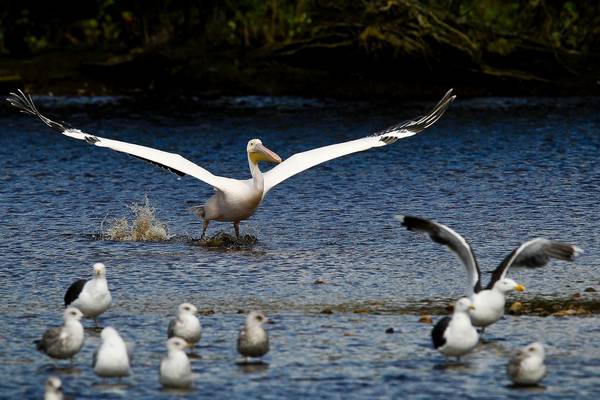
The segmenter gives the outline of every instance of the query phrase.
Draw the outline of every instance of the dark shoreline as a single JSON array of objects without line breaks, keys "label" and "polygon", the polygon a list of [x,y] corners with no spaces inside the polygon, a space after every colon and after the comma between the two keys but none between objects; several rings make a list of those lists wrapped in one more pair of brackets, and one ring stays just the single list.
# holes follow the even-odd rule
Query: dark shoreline
[{"label": "dark shoreline", "polygon": [[154,97],[184,95],[211,97],[230,95],[296,96],[314,98],[353,99],[430,99],[452,87],[464,97],[497,96],[600,96],[600,81],[590,76],[574,77],[553,82],[502,76],[495,77],[476,71],[442,70],[424,65],[421,70],[414,66],[396,70],[392,63],[372,64],[362,68],[348,68],[343,71],[322,67],[304,67],[281,62],[271,57],[241,57],[245,61],[239,62],[230,54],[214,54],[208,57],[182,58],[168,56],[158,52],[119,56],[108,52],[84,52],[49,51],[27,59],[0,57],[0,91],[6,93],[21,88],[33,94],[69,95],[73,96],[124,95]]}]

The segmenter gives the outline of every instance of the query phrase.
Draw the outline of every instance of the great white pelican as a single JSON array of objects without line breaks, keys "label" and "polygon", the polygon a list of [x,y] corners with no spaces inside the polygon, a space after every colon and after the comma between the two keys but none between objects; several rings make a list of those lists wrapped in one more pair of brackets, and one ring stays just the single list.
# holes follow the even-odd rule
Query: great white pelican
[{"label": "great white pelican", "polygon": [[[431,126],[442,116],[449,105],[455,98],[450,89],[428,114],[409,121],[397,124],[368,136],[354,140],[322,147],[295,154],[284,161],[275,153],[262,144],[261,139],[253,139],[248,142],[246,151],[251,175],[251,179],[239,180],[215,175],[207,170],[179,155],[143,146],[96,136],[51,120],[40,113],[33,102],[31,96],[20,90],[15,93],[11,93],[7,100],[20,111],[37,117],[49,127],[71,138],[83,140],[92,145],[108,148],[131,155],[168,170],[180,176],[190,175],[212,186],[216,192],[204,205],[196,208],[196,213],[203,221],[202,237],[204,237],[210,220],[232,222],[239,238],[239,223],[253,215],[267,193],[276,185],[293,176],[314,166],[333,159],[372,148],[385,146],[401,139],[412,136]],[[260,161],[275,163],[279,165],[264,173],[259,170]]]}]

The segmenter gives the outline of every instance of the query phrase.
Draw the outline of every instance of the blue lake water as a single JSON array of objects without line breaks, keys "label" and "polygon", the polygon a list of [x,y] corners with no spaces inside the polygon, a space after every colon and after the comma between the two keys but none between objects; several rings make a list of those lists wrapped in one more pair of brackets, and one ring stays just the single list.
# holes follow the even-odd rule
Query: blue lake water
[{"label": "blue lake water", "polygon": [[[575,244],[587,251],[576,263],[555,262],[543,270],[512,270],[509,275],[527,287],[525,294],[511,294],[511,300],[534,297],[565,298],[591,287],[600,290],[600,238],[598,234],[600,190],[600,100],[592,98],[513,99],[509,98],[458,99],[436,125],[422,134],[385,147],[335,160],[293,177],[270,192],[254,217],[242,224],[242,231],[258,237],[258,244],[243,250],[207,249],[192,242],[201,232],[201,222],[188,210],[212,195],[212,188],[190,177],[181,178],[128,156],[67,138],[4,106],[0,111],[0,278],[0,398],[41,398],[46,377],[52,374],[62,377],[66,393],[81,398],[162,398],[166,397],[289,398],[471,397],[500,398],[597,398],[600,393],[600,318],[507,317],[488,331],[485,342],[460,366],[447,366],[430,345],[430,325],[417,322],[419,316],[398,312],[404,306],[429,302],[444,304],[465,292],[465,273],[457,260],[444,248],[402,228],[392,217],[399,213],[433,218],[457,230],[472,243],[483,271],[492,270],[515,246],[538,235]],[[125,98],[40,98],[39,107],[49,116],[95,134],[178,153],[219,175],[246,179],[249,175],[245,151],[247,140],[257,137],[284,159],[298,151],[357,138],[427,111],[437,100],[399,104],[251,97],[144,105]],[[135,373],[120,386],[102,385],[91,369],[91,355],[99,343],[98,333],[91,331],[73,369],[56,369],[51,360],[36,352],[32,341],[40,337],[46,327],[61,324],[63,293],[73,280],[89,276],[93,262],[105,262],[114,305],[100,319],[136,343]],[[164,393],[158,385],[158,372],[168,321],[178,304],[185,301],[215,313],[201,317],[204,327],[199,360],[194,360],[195,389],[188,393]],[[147,197],[155,208],[157,217],[167,225],[172,239],[159,242],[122,242],[96,239],[108,220],[131,215],[128,206]],[[237,311],[261,308],[276,322],[270,327],[272,347],[267,368],[247,370],[236,365],[235,340],[244,316]],[[505,373],[506,358],[515,348],[540,339],[546,344],[549,372],[542,389],[524,390],[509,389]],[[337,311],[374,305],[385,311],[366,314]],[[212,222],[208,233],[233,232],[231,224]],[[324,308],[334,308],[334,314],[320,314]]]}]

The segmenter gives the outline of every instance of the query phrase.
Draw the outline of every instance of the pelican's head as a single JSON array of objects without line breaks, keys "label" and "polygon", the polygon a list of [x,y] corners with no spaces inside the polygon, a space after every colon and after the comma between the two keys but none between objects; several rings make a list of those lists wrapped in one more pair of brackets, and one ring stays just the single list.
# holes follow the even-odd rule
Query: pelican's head
[{"label": "pelican's head", "polygon": [[63,317],[65,321],[71,320],[75,320],[80,321],[83,317],[83,316],[82,312],[78,309],[74,307],[71,306],[66,308],[64,312]]},{"label": "pelican's head", "polygon": [[470,311],[470,310],[474,310],[475,308],[472,302],[469,298],[465,297],[462,297],[464,298],[460,298],[455,304],[454,307],[454,311],[457,312],[461,312],[466,313]]},{"label": "pelican's head", "polygon": [[517,292],[522,292],[526,289],[523,285],[519,284],[513,280],[509,278],[505,278],[498,281],[494,284],[493,289],[497,290],[504,294],[508,293],[514,290],[519,291]]},{"label": "pelican's head", "polygon": [[189,303],[182,303],[178,308],[178,313],[183,314],[189,314],[196,315],[198,310],[197,309],[193,304]]},{"label": "pelican's head", "polygon": [[247,149],[248,155],[252,163],[256,164],[261,161],[271,162],[276,163],[281,163],[282,161],[280,157],[275,153],[267,148],[263,145],[260,139],[253,139],[248,142]]},{"label": "pelican's head", "polygon": [[94,276],[97,277],[104,277],[106,274],[106,268],[104,264],[102,263],[95,263],[93,266]]}]

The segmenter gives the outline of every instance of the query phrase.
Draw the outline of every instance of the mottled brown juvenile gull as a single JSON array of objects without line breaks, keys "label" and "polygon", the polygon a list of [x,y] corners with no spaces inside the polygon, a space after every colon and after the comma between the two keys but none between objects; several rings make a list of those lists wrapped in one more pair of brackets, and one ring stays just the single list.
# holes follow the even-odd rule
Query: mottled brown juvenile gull
[{"label": "mottled brown juvenile gull", "polygon": [[71,307],[67,307],[63,314],[64,322],[63,326],[47,329],[40,340],[35,341],[38,350],[53,358],[60,359],[72,359],[80,350],[84,343],[84,330],[80,321],[83,315],[77,308]]},{"label": "mottled brown juvenile gull", "polygon": [[184,339],[177,337],[173,337],[167,340],[166,345],[168,351],[167,356],[162,359],[160,366],[160,373],[159,380],[161,384],[166,387],[177,388],[190,388],[192,385],[192,372],[190,362],[184,350],[188,345]]},{"label": "mottled brown juvenile gull", "polygon": [[509,268],[521,266],[532,268],[545,266],[552,259],[572,261],[584,251],[579,247],[559,242],[541,238],[537,238],[524,243],[511,252],[493,272],[491,279],[487,286],[483,288],[481,282],[481,273],[472,248],[466,240],[453,230],[446,226],[430,220],[409,216],[395,216],[410,231],[424,232],[435,242],[446,246],[459,257],[467,271],[468,277],[467,296],[469,296],[475,307],[469,314],[474,325],[482,329],[498,321],[504,314],[506,295],[514,290],[523,291],[525,287],[506,277]]},{"label": "mottled brown juvenile gull", "polygon": [[88,280],[81,279],[74,282],[68,289],[65,294],[64,299],[65,307],[70,305],[79,309],[85,317],[94,319],[94,322],[98,325],[96,318],[110,307],[112,299],[111,294],[108,288],[106,276],[106,268],[104,264],[100,263],[93,264],[93,275],[92,279]]},{"label": "mottled brown juvenile gull", "polygon": [[249,357],[258,358],[262,358],[269,350],[269,340],[267,332],[263,327],[263,324],[267,322],[268,318],[261,312],[257,311],[251,311],[246,318],[245,325],[240,331],[238,336],[237,347],[238,352],[245,358],[245,362],[247,362]]},{"label": "mottled brown juvenile gull", "polygon": [[516,386],[531,386],[536,385],[546,376],[546,366],[544,365],[545,351],[542,343],[534,342],[520,349],[510,360],[507,366],[507,372],[510,379]]}]

